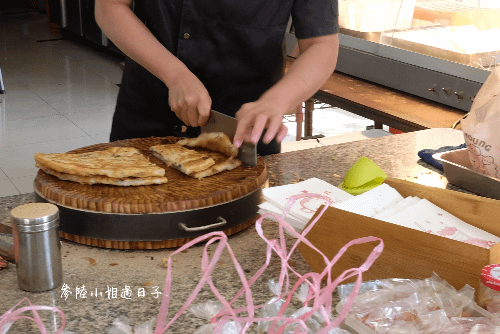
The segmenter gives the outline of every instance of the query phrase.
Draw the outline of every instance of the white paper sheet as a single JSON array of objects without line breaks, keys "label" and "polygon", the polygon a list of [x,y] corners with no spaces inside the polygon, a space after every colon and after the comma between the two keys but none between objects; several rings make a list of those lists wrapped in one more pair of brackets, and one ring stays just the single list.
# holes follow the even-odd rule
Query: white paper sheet
[{"label": "white paper sheet", "polygon": [[379,186],[361,194],[333,205],[336,208],[369,217],[372,217],[381,212],[386,208],[396,204],[404,199],[395,189],[384,183]]},{"label": "white paper sheet", "polygon": [[467,223],[456,217],[450,213],[442,209],[425,199],[422,199],[415,204],[392,216],[380,220],[382,220],[402,226],[446,237],[451,239],[468,243],[485,248],[490,248],[495,244],[500,242],[500,238]]},{"label": "white paper sheet", "polygon": [[428,200],[412,197],[403,198],[396,190],[385,183],[358,196],[354,196],[320,179],[314,178],[295,184],[263,189],[263,195],[267,202],[260,204],[259,214],[270,212],[280,216],[289,198],[294,195],[306,193],[319,194],[323,198],[302,198],[295,202],[285,220],[300,233],[321,205],[326,204],[326,199],[332,200],[332,207],[385,221],[391,223],[468,243],[485,248],[490,248],[495,244],[500,242],[500,238],[465,222],[435,205]]},{"label": "white paper sheet", "polygon": [[[258,214],[262,215],[266,213],[271,213],[281,217],[283,210],[275,206],[269,202],[265,202],[261,204],[260,203]],[[284,220],[293,227],[300,233],[303,229],[307,223],[307,221],[298,219],[292,215],[288,214],[289,215],[286,215]],[[271,219],[275,220],[272,216],[268,216],[269,219]]]},{"label": "white paper sheet", "polygon": [[320,195],[323,198],[303,198],[296,201],[289,212],[289,214],[300,220],[308,222],[320,206],[326,204],[326,200],[329,200],[335,203],[354,197],[354,196],[334,186],[327,182],[317,178],[312,178],[307,180],[294,184],[263,189],[263,195],[264,199],[282,210],[285,206],[289,198],[295,195],[307,193]]},{"label": "white paper sheet", "polygon": [[373,218],[377,219],[382,220],[387,217],[394,215],[415,204],[419,201],[420,201],[420,198],[411,196],[405,198],[401,201],[397,203],[393,206],[387,208],[381,212],[375,215]]}]

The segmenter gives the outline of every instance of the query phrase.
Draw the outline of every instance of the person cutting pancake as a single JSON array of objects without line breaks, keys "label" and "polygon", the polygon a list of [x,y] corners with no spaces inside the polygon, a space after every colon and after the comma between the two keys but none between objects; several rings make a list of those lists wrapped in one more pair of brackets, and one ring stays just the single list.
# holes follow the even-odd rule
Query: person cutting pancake
[{"label": "person cutting pancake", "polygon": [[[110,141],[155,136],[198,136],[198,126],[206,124],[211,109],[237,118],[238,124],[234,140],[235,147],[239,147],[243,140],[258,143],[259,155],[278,153],[287,130],[283,123],[283,115],[315,93],[334,71],[338,52],[338,0],[254,0],[250,1],[222,0],[209,1],[191,0],[95,0],[95,16],[97,23],[110,40],[128,56],[126,62],[113,118]],[[300,55],[285,75],[282,41],[291,14],[300,51]],[[181,125],[188,125],[187,133],[181,133]]]}]

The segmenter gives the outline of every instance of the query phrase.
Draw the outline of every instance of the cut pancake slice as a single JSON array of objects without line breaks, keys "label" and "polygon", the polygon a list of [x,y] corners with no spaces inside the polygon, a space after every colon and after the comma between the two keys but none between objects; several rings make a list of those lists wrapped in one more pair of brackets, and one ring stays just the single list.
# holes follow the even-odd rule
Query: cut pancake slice
[{"label": "cut pancake slice", "polygon": [[200,179],[211,176],[226,170],[231,170],[241,165],[241,161],[233,157],[229,157],[222,153],[205,150],[200,152],[175,144],[170,144],[166,145],[162,145],[154,146],[150,148],[154,155],[166,163],[167,165],[177,169],[183,173],[189,176]]},{"label": "cut pancake slice", "polygon": [[195,147],[207,149],[213,151],[220,152],[230,157],[236,157],[238,154],[238,150],[231,142],[228,136],[221,132],[211,132],[209,133],[203,133],[196,138],[186,138],[181,140],[176,143],[179,145],[190,147]]},{"label": "cut pancake slice", "polygon": [[191,175],[211,167],[211,166],[215,165],[215,161],[209,155],[192,150],[176,144],[168,144],[166,145],[159,145],[150,147],[150,151],[157,157],[166,163],[167,165],[175,168],[187,175]]},{"label": "cut pancake slice", "polygon": [[196,173],[190,176],[192,176],[199,179],[210,176],[214,175],[223,171],[230,170],[234,169],[238,167],[242,164],[241,160],[232,157],[228,157],[222,154],[218,153],[213,153],[221,156],[217,157],[211,156],[215,159],[216,163],[212,166],[205,170]]},{"label": "cut pancake slice", "polygon": [[86,176],[80,175],[76,175],[65,173],[59,172],[55,170],[41,165],[37,163],[37,167],[44,171],[46,173],[54,176],[62,180],[77,182],[81,184],[88,184],[92,185],[97,184],[104,184],[122,186],[140,186],[147,185],[162,184],[167,183],[167,178],[160,176],[141,177],[115,178],[106,176],[98,175]]},{"label": "cut pancake slice", "polygon": [[35,160],[38,165],[61,173],[84,176],[92,176],[99,175],[114,178],[143,177],[164,176],[165,170],[152,163],[143,155],[137,149],[129,147],[112,147],[106,150],[76,154],[72,153],[54,153],[50,154],[40,153],[35,153]]}]

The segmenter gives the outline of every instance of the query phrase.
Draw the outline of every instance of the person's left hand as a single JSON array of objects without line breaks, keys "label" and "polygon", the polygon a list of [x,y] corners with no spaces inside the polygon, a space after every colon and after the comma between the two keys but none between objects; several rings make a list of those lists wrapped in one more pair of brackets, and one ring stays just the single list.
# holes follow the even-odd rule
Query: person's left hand
[{"label": "person's left hand", "polygon": [[257,100],[257,101],[244,104],[238,111],[235,116],[238,121],[237,127],[233,142],[236,148],[240,147],[243,141],[249,142],[257,144],[263,133],[266,128],[266,132],[262,142],[267,144],[274,138],[280,143],[286,136],[288,129],[283,123],[283,117],[286,112],[282,110],[273,103],[270,103],[263,100]]}]

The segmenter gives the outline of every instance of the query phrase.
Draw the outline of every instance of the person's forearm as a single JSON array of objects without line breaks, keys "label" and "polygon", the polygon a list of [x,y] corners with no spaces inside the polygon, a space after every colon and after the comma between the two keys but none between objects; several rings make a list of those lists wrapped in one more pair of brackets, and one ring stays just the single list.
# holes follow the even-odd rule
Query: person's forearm
[{"label": "person's forearm", "polygon": [[162,45],[130,8],[132,0],[96,0],[95,13],[96,21],[106,35],[126,54],[162,81],[168,88],[168,99],[169,109],[188,126],[200,126],[205,124],[208,119],[212,102],[209,94],[201,81],[175,56]]},{"label": "person's forearm", "polygon": [[286,74],[282,79],[262,95],[261,99],[267,99],[276,101],[280,107],[281,111],[285,113],[293,109],[300,103],[304,102],[317,92],[317,91],[328,79],[332,74],[336,66],[338,51],[338,35],[332,35],[317,43],[302,43],[300,56],[295,60]]},{"label": "person's forearm", "polygon": [[188,70],[186,66],[160,43],[132,11],[129,5],[128,1],[118,0],[96,0],[95,11],[96,22],[109,39],[121,50],[127,55],[145,68],[161,80],[168,86],[175,78],[183,72]]}]

